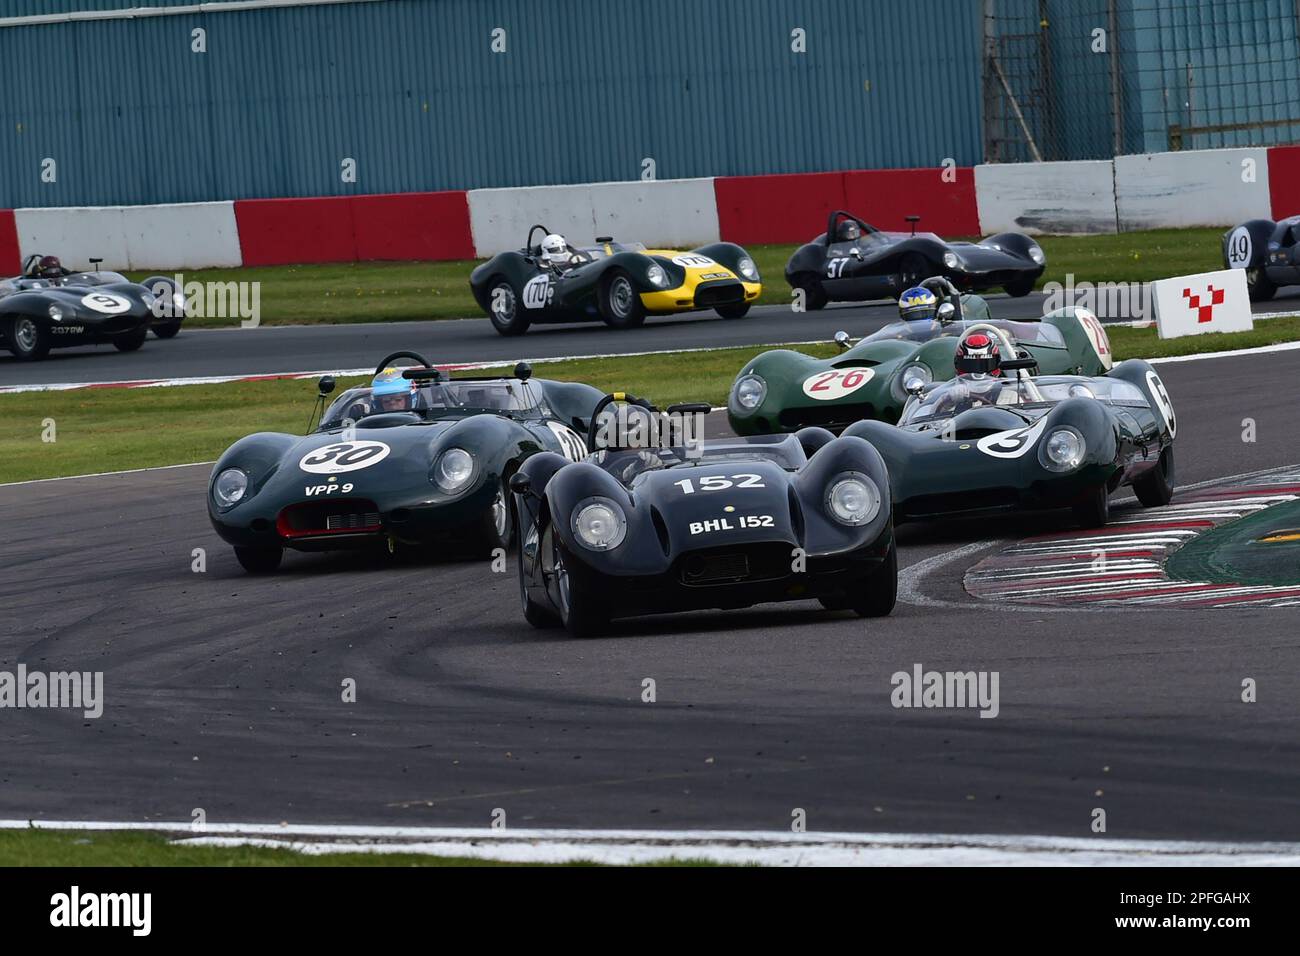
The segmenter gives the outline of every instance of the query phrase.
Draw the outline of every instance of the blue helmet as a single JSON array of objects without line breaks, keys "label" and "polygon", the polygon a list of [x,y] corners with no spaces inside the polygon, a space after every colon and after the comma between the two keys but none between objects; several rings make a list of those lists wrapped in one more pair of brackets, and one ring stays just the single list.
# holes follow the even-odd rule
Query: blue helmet
[{"label": "blue helmet", "polygon": [[[403,378],[401,370],[389,366],[372,379],[371,391],[372,397],[379,400],[389,399],[399,396],[405,397],[406,401],[401,404],[406,408],[410,407],[410,400],[415,388],[414,383],[410,380]],[[384,407],[392,411],[393,402],[383,401]]]},{"label": "blue helmet", "polygon": [[938,300],[934,293],[924,287],[914,287],[905,291],[900,297],[898,302],[900,315],[904,320],[910,321],[934,319],[937,312]]}]

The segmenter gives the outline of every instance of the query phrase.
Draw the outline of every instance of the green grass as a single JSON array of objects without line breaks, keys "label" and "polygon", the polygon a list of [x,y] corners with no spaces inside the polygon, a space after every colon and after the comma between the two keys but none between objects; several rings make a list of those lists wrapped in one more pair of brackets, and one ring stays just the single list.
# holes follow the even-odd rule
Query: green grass
[{"label": "green grass", "polygon": [[[260,318],[267,325],[395,321],[471,317],[482,315],[469,293],[468,278],[477,261],[379,262],[202,270],[183,273],[187,282],[260,282]],[[1077,281],[1141,281],[1220,268],[1220,229],[1183,229],[1129,233],[1107,236],[1040,237],[1040,242],[1048,257],[1048,270],[1039,282],[1064,281],[1069,272]],[[791,292],[784,278],[784,266],[796,244],[749,246],[764,281],[761,304],[789,304]],[[238,324],[238,318],[187,318],[189,327],[228,327]],[[139,280],[150,274],[134,272],[129,277]]]},{"label": "green grass", "polygon": [[[31,866],[54,867],[90,866],[107,867],[137,866],[274,867],[368,866],[373,867],[464,867],[521,865],[467,857],[445,857],[414,853],[350,853],[306,854],[290,849],[239,846],[231,847],[214,847],[175,842],[163,834],[138,831],[79,831],[32,829],[0,831],[0,867]],[[716,865],[709,860],[674,860],[650,865]],[[586,860],[557,865],[574,866],[598,865]]]}]

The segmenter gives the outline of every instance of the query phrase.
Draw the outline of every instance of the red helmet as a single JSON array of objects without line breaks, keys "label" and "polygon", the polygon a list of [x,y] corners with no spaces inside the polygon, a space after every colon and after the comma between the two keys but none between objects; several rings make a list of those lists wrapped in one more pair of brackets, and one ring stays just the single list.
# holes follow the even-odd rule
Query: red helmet
[{"label": "red helmet", "polygon": [[1000,356],[998,344],[994,338],[984,332],[976,331],[968,335],[958,343],[954,361],[955,369],[958,376],[973,374],[986,374],[995,376],[1000,374]]},{"label": "red helmet", "polygon": [[42,257],[37,264],[37,269],[40,276],[50,278],[60,277],[64,274],[64,270],[58,257],[51,255],[47,255]]}]

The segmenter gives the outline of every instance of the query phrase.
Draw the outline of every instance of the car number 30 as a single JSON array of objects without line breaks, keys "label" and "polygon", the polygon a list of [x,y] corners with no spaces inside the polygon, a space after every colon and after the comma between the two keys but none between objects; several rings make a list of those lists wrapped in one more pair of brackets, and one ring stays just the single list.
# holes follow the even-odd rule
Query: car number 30
[{"label": "car number 30", "polygon": [[386,458],[391,450],[387,444],[377,441],[354,441],[336,443],[316,449],[304,456],[299,463],[300,469],[308,473],[325,474],[336,474],[368,467]]},{"label": "car number 30", "polygon": [[[761,476],[753,474],[735,474],[728,476],[706,476],[698,479],[698,492],[720,491],[732,488],[765,488]],[[673,483],[682,490],[683,494],[692,494],[697,491],[694,480],[689,478]]]}]

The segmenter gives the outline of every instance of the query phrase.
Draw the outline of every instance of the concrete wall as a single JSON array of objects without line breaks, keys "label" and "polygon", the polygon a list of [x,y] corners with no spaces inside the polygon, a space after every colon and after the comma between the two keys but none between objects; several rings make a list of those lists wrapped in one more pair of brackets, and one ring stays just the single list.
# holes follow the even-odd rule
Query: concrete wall
[{"label": "concrete wall", "polygon": [[1017,231],[1035,234],[1113,233],[1117,231],[1114,196],[1114,170],[1112,160],[1092,161],[982,165],[975,167],[974,174],[980,231],[987,234],[1008,231]]}]

